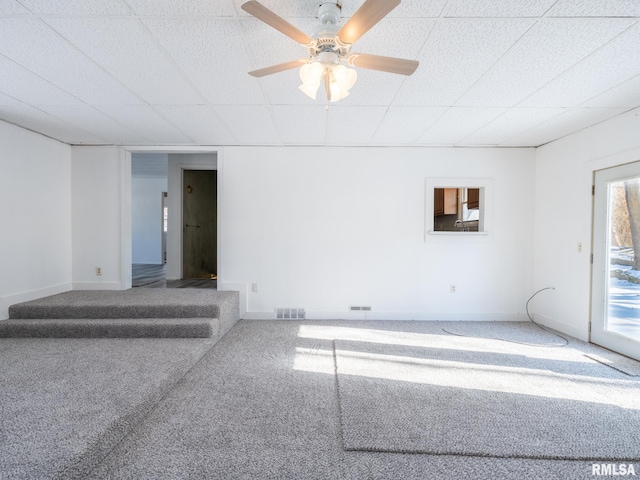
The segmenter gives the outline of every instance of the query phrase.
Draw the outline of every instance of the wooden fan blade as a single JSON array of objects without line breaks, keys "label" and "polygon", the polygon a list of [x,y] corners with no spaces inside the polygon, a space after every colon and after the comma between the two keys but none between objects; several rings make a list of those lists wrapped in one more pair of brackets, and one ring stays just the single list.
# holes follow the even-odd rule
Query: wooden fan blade
[{"label": "wooden fan blade", "polygon": [[352,44],[356,41],[382,19],[397,6],[401,3],[400,0],[366,0],[364,4],[362,5],[339,31],[337,35],[342,42],[348,44]]},{"label": "wooden fan blade", "polygon": [[255,77],[261,77],[277,73],[299,67],[306,62],[306,60],[301,59],[267,67],[249,72],[249,74]]},{"label": "wooden fan blade", "polygon": [[362,68],[375,70],[405,75],[409,75],[413,74],[419,65],[418,61],[389,57],[365,54],[354,54],[349,56],[348,63],[353,66]]},{"label": "wooden fan blade", "polygon": [[240,7],[245,11],[258,19],[274,28],[295,41],[303,45],[307,45],[313,42],[312,38],[258,2],[256,1],[247,1]]}]

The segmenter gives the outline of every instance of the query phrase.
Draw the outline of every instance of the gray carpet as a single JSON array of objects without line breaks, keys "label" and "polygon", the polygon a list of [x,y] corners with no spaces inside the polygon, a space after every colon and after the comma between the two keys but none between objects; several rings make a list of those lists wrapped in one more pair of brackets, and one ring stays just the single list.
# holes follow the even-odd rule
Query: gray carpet
[{"label": "gray carpet", "polygon": [[529,458],[628,461],[640,461],[640,381],[587,358],[580,352],[571,348],[551,349],[474,338],[408,333],[392,339],[392,344],[355,341],[336,340],[335,346],[343,440],[346,449],[353,450]]},{"label": "gray carpet", "polygon": [[199,359],[212,345],[212,340],[148,339],[92,339],[78,340],[56,339],[1,339],[0,344],[0,363],[2,367],[0,378],[0,479],[85,478],[89,471],[108,454]]},{"label": "gray carpet", "polygon": [[218,338],[226,333],[239,319],[239,292],[220,292],[213,290],[186,289],[133,289],[122,291],[72,291],[10,306],[9,310],[10,320],[0,321],[0,337],[79,338],[135,338],[146,337],[169,338],[200,338],[207,337]]},{"label": "gray carpet", "polygon": [[[382,340],[388,344],[407,333],[441,336],[441,327],[464,327],[467,323],[318,321],[240,321],[187,372],[102,460],[74,449],[76,456],[59,456],[58,447],[79,437],[88,438],[84,424],[93,422],[92,414],[73,414],[82,404],[67,409],[64,397],[81,388],[95,376],[109,375],[116,381],[103,383],[95,412],[126,405],[138,378],[157,383],[172,359],[170,345],[195,345],[202,340],[110,340],[0,339],[0,360],[16,391],[0,398],[4,421],[0,434],[0,471],[5,472],[10,465],[13,469],[6,479],[67,478],[76,458],[82,458],[91,471],[80,478],[101,479],[375,479],[426,479],[450,480],[468,478],[476,480],[517,479],[573,480],[592,478],[592,461],[507,458],[352,451],[345,451],[340,427],[333,342],[361,340],[371,343]],[[527,329],[514,325],[516,339]],[[148,369],[146,357],[159,365]],[[2,435],[10,424],[12,436]],[[640,472],[640,463],[635,462],[636,472]],[[128,388],[119,382],[130,381]],[[0,392],[6,392],[6,382]]]}]

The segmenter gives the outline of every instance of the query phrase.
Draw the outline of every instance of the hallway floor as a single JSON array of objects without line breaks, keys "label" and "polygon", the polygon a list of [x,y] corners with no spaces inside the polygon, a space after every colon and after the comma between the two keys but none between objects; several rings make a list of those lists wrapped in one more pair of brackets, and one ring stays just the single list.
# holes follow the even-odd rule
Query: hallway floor
[{"label": "hallway floor", "polygon": [[144,264],[132,264],[132,287],[157,288],[204,288],[217,289],[217,279],[198,278],[192,279],[166,280],[166,265]]}]

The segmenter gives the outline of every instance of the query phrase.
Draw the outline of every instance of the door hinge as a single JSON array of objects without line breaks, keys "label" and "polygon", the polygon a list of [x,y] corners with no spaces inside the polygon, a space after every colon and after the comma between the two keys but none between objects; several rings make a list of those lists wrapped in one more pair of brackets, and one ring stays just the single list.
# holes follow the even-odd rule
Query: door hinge
[{"label": "door hinge", "polygon": [[595,185],[592,185],[591,194],[594,195],[595,195]]},{"label": "door hinge", "polygon": [[591,253],[590,256],[590,263],[593,264],[593,253]]}]

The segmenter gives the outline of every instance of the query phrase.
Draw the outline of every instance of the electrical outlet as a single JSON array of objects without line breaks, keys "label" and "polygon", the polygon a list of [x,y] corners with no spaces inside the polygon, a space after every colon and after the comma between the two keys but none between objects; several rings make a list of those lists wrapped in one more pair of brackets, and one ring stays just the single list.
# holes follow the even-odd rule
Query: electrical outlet
[{"label": "electrical outlet", "polygon": [[252,292],[258,292],[258,284],[256,283],[252,283]]},{"label": "electrical outlet", "polygon": [[101,267],[96,267],[95,270],[97,276],[101,276],[102,275],[102,271]]},{"label": "electrical outlet", "polygon": [[450,287],[450,293],[456,293],[457,289],[456,285],[455,284],[451,284]]}]

